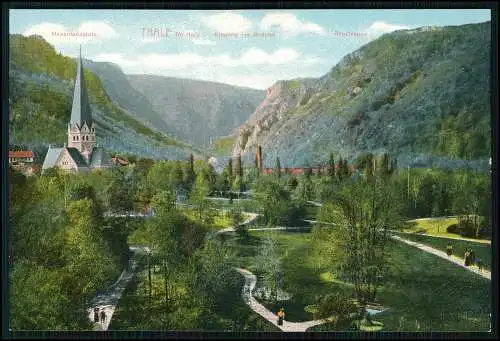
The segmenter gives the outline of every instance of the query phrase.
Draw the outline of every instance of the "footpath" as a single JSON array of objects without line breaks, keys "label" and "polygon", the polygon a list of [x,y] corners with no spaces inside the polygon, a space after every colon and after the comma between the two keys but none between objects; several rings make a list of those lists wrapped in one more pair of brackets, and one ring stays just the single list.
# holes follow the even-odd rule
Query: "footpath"
[{"label": "footpath", "polygon": [[[96,296],[91,302],[91,307],[88,308],[88,317],[94,324],[93,330],[98,331],[107,331],[117,305],[125,289],[130,281],[133,277],[137,268],[137,260],[136,254],[139,252],[147,252],[147,248],[134,246],[130,246],[130,250],[135,254],[131,257],[129,269],[124,269],[117,281]],[[99,322],[94,322],[94,309],[95,307],[99,308],[99,312],[104,311],[106,315],[106,319],[103,323]]]},{"label": "footpath", "polygon": [[459,266],[490,280],[491,280],[491,272],[484,269],[480,271],[477,266],[468,266],[468,267],[464,265],[463,259],[453,256],[449,257],[445,252],[441,251],[427,245],[420,243],[411,241],[395,235],[393,235],[392,238],[399,241],[418,248],[424,251],[432,254],[447,260]]},{"label": "footpath", "polygon": [[284,320],[282,325],[277,325],[278,317],[255,299],[252,294],[256,284],[256,276],[251,272],[245,269],[239,268],[235,268],[245,279],[245,284],[242,291],[242,297],[246,304],[255,312],[280,329],[286,332],[304,332],[311,327],[329,322],[327,319],[307,321],[305,322],[291,322]]}]

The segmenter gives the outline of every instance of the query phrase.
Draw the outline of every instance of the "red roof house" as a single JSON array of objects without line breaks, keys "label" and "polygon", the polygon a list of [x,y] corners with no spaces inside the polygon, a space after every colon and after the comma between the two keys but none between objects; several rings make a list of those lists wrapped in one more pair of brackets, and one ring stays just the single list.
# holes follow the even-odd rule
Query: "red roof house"
[{"label": "red roof house", "polygon": [[9,163],[18,162],[33,162],[35,156],[33,152],[31,151],[9,151]]}]

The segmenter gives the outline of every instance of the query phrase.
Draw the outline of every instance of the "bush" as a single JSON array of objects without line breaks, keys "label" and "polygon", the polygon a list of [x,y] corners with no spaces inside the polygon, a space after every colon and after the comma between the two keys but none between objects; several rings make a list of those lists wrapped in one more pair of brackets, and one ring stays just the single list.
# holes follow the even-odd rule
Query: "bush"
[{"label": "bush", "polygon": [[446,230],[449,233],[460,234],[460,228],[458,224],[451,224],[453,225],[448,226]]},{"label": "bush", "polygon": [[358,312],[359,309],[355,301],[351,298],[347,296],[337,293],[325,296],[321,301],[318,308],[317,316],[320,318],[327,318],[332,316],[336,316],[336,323],[344,320],[348,320],[351,314]]},{"label": "bush", "polygon": [[458,227],[460,235],[463,237],[467,237],[471,238],[475,237],[475,231],[473,222],[467,219],[463,219],[458,223]]}]

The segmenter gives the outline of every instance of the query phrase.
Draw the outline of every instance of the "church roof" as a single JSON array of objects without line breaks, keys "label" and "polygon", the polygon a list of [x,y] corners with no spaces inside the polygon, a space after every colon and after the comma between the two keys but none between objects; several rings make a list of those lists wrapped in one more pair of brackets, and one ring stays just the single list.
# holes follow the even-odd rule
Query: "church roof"
[{"label": "church roof", "polygon": [[48,150],[42,166],[42,169],[46,169],[50,168],[55,167],[58,159],[61,153],[64,148],[49,148]]},{"label": "church roof", "polygon": [[107,152],[105,151],[103,147],[94,147],[91,155],[90,166],[93,167],[101,167],[112,166],[111,159]]},{"label": "church roof", "polygon": [[83,157],[78,149],[73,147],[69,147],[67,148],[66,148],[72,159],[74,160],[78,167],[88,167],[88,165],[84,157]]},{"label": "church roof", "polygon": [[89,128],[92,123],[92,118],[90,106],[87,93],[85,84],[83,64],[81,56],[81,46],[80,49],[80,53],[78,61],[77,71],[73,95],[73,100],[71,112],[70,125],[72,126],[76,123],[81,128],[86,121]]}]

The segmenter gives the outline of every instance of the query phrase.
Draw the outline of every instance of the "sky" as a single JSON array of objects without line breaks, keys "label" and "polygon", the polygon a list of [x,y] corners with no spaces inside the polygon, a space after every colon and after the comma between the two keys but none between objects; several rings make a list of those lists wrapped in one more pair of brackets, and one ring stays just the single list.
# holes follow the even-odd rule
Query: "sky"
[{"label": "sky", "polygon": [[491,19],[490,10],[486,9],[379,10],[261,10],[206,11],[168,10],[38,10],[16,9],[10,11],[10,33],[27,35],[37,34],[42,36],[63,55],[76,57],[81,44],[83,58],[95,61],[112,62],[120,66],[126,74],[148,74],[213,81],[257,89],[266,89],[279,80],[310,77],[320,77],[326,73],[346,55],[386,33],[402,29],[412,29],[425,26],[445,26],[484,22]]}]

